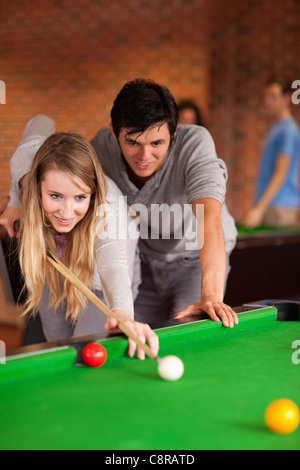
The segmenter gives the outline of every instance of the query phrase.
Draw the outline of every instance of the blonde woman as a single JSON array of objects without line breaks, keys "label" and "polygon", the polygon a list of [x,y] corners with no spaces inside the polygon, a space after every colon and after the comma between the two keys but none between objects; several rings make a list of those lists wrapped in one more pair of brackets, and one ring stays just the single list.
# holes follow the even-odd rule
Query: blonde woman
[{"label": "blonde woman", "polygon": [[[133,300],[129,266],[127,261],[128,247],[128,240],[118,236],[114,238],[101,236],[105,228],[109,227],[113,217],[121,217],[127,207],[120,197],[117,204],[115,184],[105,178],[93,147],[82,137],[76,134],[56,133],[46,139],[35,155],[30,172],[26,175],[26,182],[22,202],[22,219],[20,237],[20,264],[28,294],[24,314],[32,314],[39,311],[47,341],[51,341],[94,333],[103,329],[104,322],[106,331],[113,333],[118,331],[115,319],[108,320],[73,286],[61,277],[46,260],[46,252],[49,251],[60,258],[79,279],[93,290],[143,341],[147,341],[156,355],[158,351],[158,338],[148,325],[134,321]],[[136,344],[129,339],[129,356],[134,356],[136,349]],[[144,351],[138,348],[137,354],[140,359],[145,358]],[[113,191],[114,197],[108,197],[108,183]]]}]

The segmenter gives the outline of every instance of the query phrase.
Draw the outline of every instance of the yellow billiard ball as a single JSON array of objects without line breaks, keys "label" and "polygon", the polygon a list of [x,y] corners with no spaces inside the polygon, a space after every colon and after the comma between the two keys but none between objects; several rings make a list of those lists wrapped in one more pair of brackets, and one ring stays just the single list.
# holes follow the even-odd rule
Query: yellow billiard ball
[{"label": "yellow billiard ball", "polygon": [[296,404],[292,401],[288,399],[278,399],[270,404],[266,410],[265,417],[265,421],[268,428],[273,432],[279,434],[288,434],[294,432],[297,428],[299,424],[299,410]]}]

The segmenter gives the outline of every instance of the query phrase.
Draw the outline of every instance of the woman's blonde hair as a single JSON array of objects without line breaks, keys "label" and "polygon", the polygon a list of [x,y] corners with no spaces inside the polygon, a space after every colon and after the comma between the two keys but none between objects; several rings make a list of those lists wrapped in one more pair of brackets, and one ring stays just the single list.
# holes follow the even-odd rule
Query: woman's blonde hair
[{"label": "woman's blonde hair", "polygon": [[66,301],[66,317],[71,319],[75,323],[80,311],[86,307],[86,298],[71,284],[66,280],[62,278],[46,259],[46,252],[49,251],[59,257],[61,239],[45,215],[42,206],[41,186],[45,173],[51,170],[62,170],[75,179],[78,185],[78,178],[91,189],[91,197],[88,210],[83,219],[79,221],[71,231],[63,236],[64,240],[63,256],[62,260],[77,277],[86,285],[93,287],[94,261],[94,250],[97,226],[99,219],[97,212],[99,206],[104,207],[107,190],[106,181],[100,164],[92,145],[82,137],[76,134],[64,133],[56,133],[49,137],[36,153],[31,170],[27,178],[23,198],[23,210],[21,228],[19,259],[27,293],[24,315],[29,313],[35,314],[38,310],[44,286],[46,280],[52,295],[49,307],[57,308],[61,302]]}]

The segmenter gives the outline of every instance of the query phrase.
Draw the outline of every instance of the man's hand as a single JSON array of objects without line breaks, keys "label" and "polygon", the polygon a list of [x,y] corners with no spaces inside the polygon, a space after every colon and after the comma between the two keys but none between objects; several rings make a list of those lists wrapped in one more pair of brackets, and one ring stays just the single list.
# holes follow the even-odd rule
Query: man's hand
[{"label": "man's hand", "polygon": [[[148,342],[149,347],[156,357],[158,355],[159,347],[159,341],[157,336],[154,332],[149,326],[149,325],[132,320],[125,312],[114,310],[114,311],[131,331],[144,343]],[[128,353],[130,357],[134,356],[137,349],[137,358],[142,360],[145,359],[145,351],[139,347],[137,348],[136,343],[130,338],[128,338]],[[116,334],[121,333],[117,320],[113,318],[107,322],[105,326],[105,330],[110,334]]]},{"label": "man's hand", "polygon": [[19,222],[21,218],[21,212],[22,214],[21,208],[9,207],[7,207],[1,215],[0,218],[0,225],[2,225],[7,231],[10,237],[19,237]]},{"label": "man's hand", "polygon": [[256,205],[251,208],[246,217],[243,223],[246,227],[250,228],[254,228],[258,226],[262,223],[264,215],[267,209],[271,204],[275,197],[278,193],[282,187],[287,177],[288,173],[291,163],[291,156],[283,154],[279,154],[276,159],[275,170],[273,175],[264,193]]},{"label": "man's hand", "polygon": [[178,314],[176,317],[177,319],[192,315],[197,315],[204,312],[208,314],[211,319],[217,322],[222,321],[224,326],[227,327],[233,328],[233,326],[238,324],[238,319],[237,314],[233,311],[231,307],[225,304],[218,299],[211,298],[209,299],[202,299],[197,303],[189,306]]},{"label": "man's hand", "polygon": [[246,216],[244,222],[243,220],[243,225],[244,225],[249,228],[254,228],[260,225],[261,225],[264,215],[264,210],[259,206],[253,206],[250,210]]}]

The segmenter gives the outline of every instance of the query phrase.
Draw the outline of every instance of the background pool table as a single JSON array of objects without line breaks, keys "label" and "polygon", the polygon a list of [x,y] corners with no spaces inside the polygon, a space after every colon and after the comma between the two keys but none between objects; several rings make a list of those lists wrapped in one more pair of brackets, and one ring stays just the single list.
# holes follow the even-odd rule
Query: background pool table
[{"label": "background pool table", "polygon": [[225,302],[232,306],[254,301],[264,298],[298,298],[300,293],[300,227],[259,227],[255,229],[248,229],[238,224],[238,237],[235,249],[233,251],[230,258],[231,270],[228,279],[225,297]]},{"label": "background pool table", "polygon": [[147,357],[145,361],[127,358],[127,341],[125,337],[104,338],[101,342],[108,350],[108,361],[101,369],[90,369],[79,365],[80,352],[85,344],[96,337],[57,343],[24,348],[11,352],[5,365],[0,365],[0,403],[1,449],[88,449],[129,450],[240,449],[300,449],[300,428],[288,436],[274,435],[264,425],[264,412],[269,403],[278,398],[290,398],[300,405],[300,366],[292,362],[292,343],[300,338],[300,305],[283,303],[279,310],[288,312],[288,321],[277,321],[278,309],[273,306],[246,306],[239,308],[239,325],[230,330],[211,320],[166,322],[156,330],[160,340],[160,355],[177,354],[185,363],[185,375],[177,382],[166,382],[159,378],[156,363]]}]

